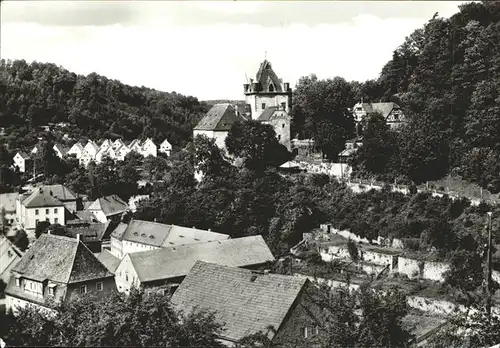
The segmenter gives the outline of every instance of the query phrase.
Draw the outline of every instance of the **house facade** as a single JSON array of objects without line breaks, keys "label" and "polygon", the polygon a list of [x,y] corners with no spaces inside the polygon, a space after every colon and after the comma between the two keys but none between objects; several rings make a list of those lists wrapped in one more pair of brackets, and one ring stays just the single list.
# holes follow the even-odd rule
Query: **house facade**
[{"label": "house facade", "polygon": [[247,119],[239,114],[235,106],[231,104],[225,103],[223,104],[218,104],[214,105],[200,121],[194,129],[193,132],[193,140],[199,135],[204,135],[215,140],[215,144],[221,149],[226,149],[225,140],[232,125],[237,122],[243,122]]},{"label": "house facade", "polygon": [[78,160],[82,155],[82,154],[84,151],[84,147],[78,142],[77,142],[68,150],[67,154],[70,155],[74,155]]},{"label": "house facade", "polygon": [[172,289],[176,287],[189,272],[192,266],[199,260],[217,263],[234,267],[259,268],[267,265],[275,260],[273,255],[261,235],[234,239],[220,240],[210,242],[180,245],[163,248],[155,250],[126,254],[115,271],[115,278],[118,291],[128,293],[132,288],[155,289],[162,287]]},{"label": "house facade", "polygon": [[153,139],[147,138],[142,144],[141,149],[142,147],[141,153],[144,157],[153,156],[153,157],[157,157],[157,145],[151,140]]},{"label": "house facade", "polygon": [[18,221],[23,228],[29,230],[35,229],[38,223],[45,220],[51,224],[56,224],[65,225],[65,208],[64,203],[57,198],[50,194],[50,192],[41,187],[36,189],[26,195],[20,195],[17,200],[16,205],[16,213]]},{"label": "house facade", "polygon": [[42,234],[12,270],[10,279],[5,290],[7,312],[10,308],[15,314],[18,309],[28,306],[50,310],[54,304],[91,294],[98,296],[108,296],[117,289],[112,274],[80,240],[66,237],[47,234]]},{"label": "house facade", "polygon": [[[6,222],[8,224],[13,224],[16,219],[16,202],[19,196],[19,193],[15,192],[13,193],[8,193],[0,194],[0,209],[3,209],[3,218]],[[0,225],[4,222],[0,221]]]},{"label": "house facade", "polygon": [[261,332],[271,340],[273,347],[294,347],[299,343],[314,346],[315,340],[322,332],[324,313],[324,309],[320,307],[318,299],[321,295],[310,281],[301,277],[288,276],[255,271],[199,261],[197,261],[171,298],[171,302],[176,309],[188,314],[197,309],[206,310],[214,313],[216,321],[223,323],[224,327],[218,337],[227,346],[235,347],[240,340],[247,336]]},{"label": "house facade", "polygon": [[33,162],[29,155],[24,152],[20,151],[18,152],[17,152],[13,159],[14,165],[14,166],[18,168],[21,173],[24,173],[32,169],[32,166]]},{"label": "house facade", "polygon": [[24,253],[19,249],[12,243],[2,234],[0,236],[0,278],[6,285],[10,278],[10,272],[17,264],[22,257]]},{"label": "house facade", "polygon": [[396,129],[402,125],[406,123],[406,119],[399,105],[393,102],[365,103],[364,104],[362,101],[354,105],[353,109],[353,115],[356,127],[357,134],[360,135],[362,134],[362,124],[365,119],[371,115],[375,113],[380,113],[386,121],[387,125],[392,129]]},{"label": "house facade", "polygon": [[92,160],[94,160],[97,153],[100,149],[100,148],[94,141],[90,140],[89,140],[85,146],[84,149],[90,156]]},{"label": "house facade", "polygon": [[172,150],[172,146],[169,142],[168,139],[166,139],[160,144],[160,148],[159,150],[160,152],[165,154],[168,156],[170,156]]},{"label": "house facade", "polygon": [[116,228],[111,235],[111,253],[116,257],[121,259],[127,254],[152,250],[173,246],[195,243],[229,239],[229,235],[210,231],[201,230],[173,225],[162,224],[154,222],[138,220],[131,220],[128,224],[124,223],[120,223]]}]

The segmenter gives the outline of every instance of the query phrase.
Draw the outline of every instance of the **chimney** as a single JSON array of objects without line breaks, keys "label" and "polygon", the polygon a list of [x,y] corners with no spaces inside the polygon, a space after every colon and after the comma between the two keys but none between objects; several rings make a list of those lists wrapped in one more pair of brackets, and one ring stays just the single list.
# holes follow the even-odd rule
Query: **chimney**
[{"label": "chimney", "polygon": [[80,239],[80,234],[77,234],[76,237],[76,238],[79,243]]},{"label": "chimney", "polygon": [[48,235],[52,234],[51,233],[50,229],[48,229],[47,232]]}]

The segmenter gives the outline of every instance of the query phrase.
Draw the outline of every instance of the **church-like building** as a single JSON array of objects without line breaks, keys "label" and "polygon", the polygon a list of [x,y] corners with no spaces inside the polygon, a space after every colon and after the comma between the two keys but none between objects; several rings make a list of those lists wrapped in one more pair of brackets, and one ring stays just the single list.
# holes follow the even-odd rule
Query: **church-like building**
[{"label": "church-like building", "polygon": [[278,77],[274,71],[269,61],[265,60],[261,64],[255,79],[250,79],[244,86],[245,101],[247,106],[248,111],[246,117],[272,125],[280,142],[290,151],[291,147],[290,126],[291,122],[292,90],[289,83],[284,83]]},{"label": "church-like building", "polygon": [[251,79],[244,85],[245,105],[218,104],[214,105],[200,121],[193,130],[193,139],[198,135],[204,135],[216,139],[216,143],[219,148],[225,148],[225,139],[233,123],[253,119],[266,124],[270,124],[274,129],[279,142],[291,150],[291,139],[290,135],[292,91],[288,83],[282,83],[272,68],[270,62],[265,60],[261,64],[255,79]]}]

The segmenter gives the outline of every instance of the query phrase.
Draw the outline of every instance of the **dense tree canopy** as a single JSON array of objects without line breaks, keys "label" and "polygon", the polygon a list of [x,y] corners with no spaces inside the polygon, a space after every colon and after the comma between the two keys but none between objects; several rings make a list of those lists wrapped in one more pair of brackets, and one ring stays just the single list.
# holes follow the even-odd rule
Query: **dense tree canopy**
[{"label": "dense tree canopy", "polygon": [[126,141],[136,138],[152,137],[157,144],[166,138],[175,146],[184,146],[191,136],[193,127],[208,108],[207,104],[200,103],[196,98],[173,93],[162,92],[144,87],[132,87],[93,73],[87,76],[77,75],[53,64],[36,62],[28,63],[23,60],[8,61],[2,60],[0,64],[0,127],[5,127],[8,141],[11,147],[28,148],[38,142],[37,137],[41,132],[37,130],[37,126],[45,126],[49,123],[68,123],[67,127],[55,128],[56,141],[61,141],[64,133],[77,139],[84,137],[92,139],[123,137]]}]

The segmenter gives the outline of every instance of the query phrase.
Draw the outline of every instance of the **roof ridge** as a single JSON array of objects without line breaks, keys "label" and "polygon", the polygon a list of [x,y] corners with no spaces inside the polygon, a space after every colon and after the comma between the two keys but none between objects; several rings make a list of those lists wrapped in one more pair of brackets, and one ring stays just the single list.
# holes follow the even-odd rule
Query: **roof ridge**
[{"label": "roof ridge", "polygon": [[69,273],[65,283],[68,284],[70,279],[71,279],[71,275],[73,274],[75,261],[78,249],[79,243],[81,243],[78,239],[74,240],[78,243],[75,243],[74,250],[71,263],[71,269]]}]

